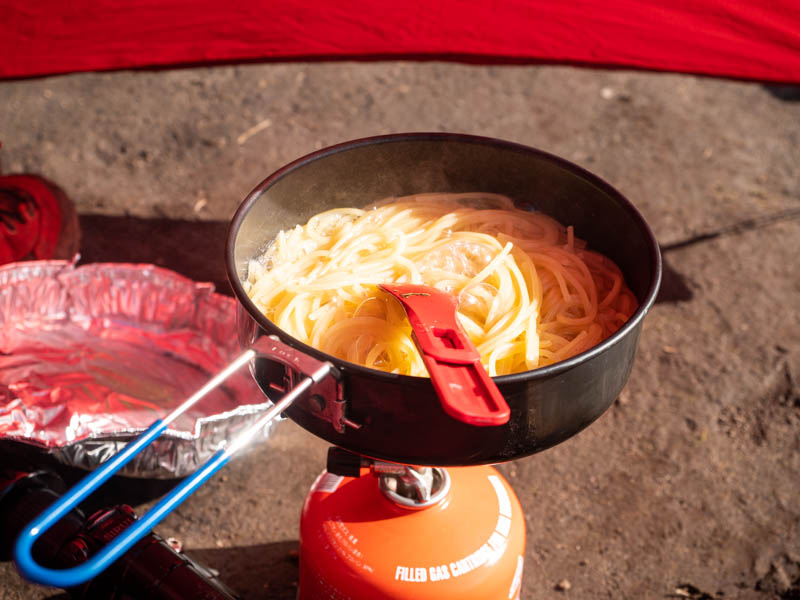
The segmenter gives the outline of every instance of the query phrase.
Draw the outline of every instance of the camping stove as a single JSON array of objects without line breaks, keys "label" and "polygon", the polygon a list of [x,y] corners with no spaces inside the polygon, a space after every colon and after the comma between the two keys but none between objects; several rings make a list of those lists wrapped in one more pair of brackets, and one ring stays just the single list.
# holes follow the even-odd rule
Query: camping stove
[{"label": "camping stove", "polygon": [[486,466],[439,468],[408,466],[366,459],[337,448],[330,448],[327,468],[315,481],[305,501],[301,517],[300,574],[298,600],[329,598],[340,600],[421,600],[450,598],[469,599],[520,599],[525,542],[525,525],[521,506],[512,488],[496,469]]}]

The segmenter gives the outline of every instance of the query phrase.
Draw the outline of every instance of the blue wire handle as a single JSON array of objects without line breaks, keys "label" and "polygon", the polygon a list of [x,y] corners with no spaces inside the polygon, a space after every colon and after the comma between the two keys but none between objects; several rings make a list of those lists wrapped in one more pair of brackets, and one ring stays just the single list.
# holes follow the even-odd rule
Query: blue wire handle
[{"label": "blue wire handle", "polygon": [[[199,390],[163,419],[156,421],[123,449],[81,480],[63,496],[30,523],[17,539],[14,551],[14,558],[17,568],[24,577],[36,583],[63,588],[75,587],[97,576],[120,557],[215,473],[262,428],[284,411],[299,397],[330,374],[338,375],[334,365],[297,354],[291,347],[264,335],[247,350],[211,379]],[[300,372],[306,376],[294,385],[290,391],[277,401],[258,419],[226,446],[215,453],[192,475],[184,480],[144,515],[133,523],[84,563],[67,569],[50,569],[37,564],[32,556],[32,546],[40,536],[104,483],[115,473],[163,433],[169,424],[252,358],[264,354],[289,366],[301,366]]]},{"label": "blue wire handle", "polygon": [[132,442],[96,470],[85,477],[47,510],[33,521],[18,538],[15,547],[15,562],[22,575],[31,581],[60,588],[70,588],[81,584],[97,576],[125,553],[142,537],[160,522],[229,460],[230,456],[225,449],[219,450],[191,476],[184,480],[140,519],[136,520],[115,539],[87,561],[78,566],[59,570],[42,567],[32,558],[31,551],[33,545],[39,537],[159,436],[167,426],[162,420],[158,420]]}]

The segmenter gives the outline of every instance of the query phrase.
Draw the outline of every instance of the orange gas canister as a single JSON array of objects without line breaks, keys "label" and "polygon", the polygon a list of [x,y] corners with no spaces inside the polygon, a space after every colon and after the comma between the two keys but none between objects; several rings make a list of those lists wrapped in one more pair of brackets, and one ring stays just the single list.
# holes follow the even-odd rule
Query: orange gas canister
[{"label": "orange gas canister", "polygon": [[505,479],[491,466],[434,469],[438,491],[428,498],[403,498],[387,475],[346,477],[323,471],[312,487],[304,504],[301,520],[300,573],[298,600],[421,600],[453,598],[464,600],[518,600],[520,596],[525,542],[524,518],[518,499]]}]

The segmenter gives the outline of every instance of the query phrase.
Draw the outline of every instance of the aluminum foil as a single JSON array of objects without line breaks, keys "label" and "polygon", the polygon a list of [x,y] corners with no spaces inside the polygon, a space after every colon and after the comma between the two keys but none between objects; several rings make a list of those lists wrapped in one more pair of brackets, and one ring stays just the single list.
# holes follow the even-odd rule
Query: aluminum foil
[{"label": "aluminum foil", "polygon": [[[43,448],[62,463],[92,470],[137,434],[191,395],[240,352],[237,339],[235,300],[215,293],[212,284],[194,282],[176,273],[155,266],[108,263],[80,266],[64,261],[30,261],[0,267],[0,440],[10,440]],[[245,367],[175,421],[164,434],[126,466],[122,474],[140,477],[182,477],[194,471],[226,441],[253,422],[270,406]],[[256,439],[265,439],[270,432],[267,426]]]}]

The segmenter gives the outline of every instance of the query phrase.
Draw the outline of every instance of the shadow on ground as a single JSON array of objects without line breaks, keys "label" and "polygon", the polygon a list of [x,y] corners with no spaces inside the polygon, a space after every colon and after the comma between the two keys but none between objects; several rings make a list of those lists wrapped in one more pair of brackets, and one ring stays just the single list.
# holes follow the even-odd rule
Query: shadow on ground
[{"label": "shadow on ground", "polygon": [[[281,542],[229,548],[190,549],[185,553],[195,560],[218,571],[220,580],[233,589],[244,600],[260,598],[269,598],[273,600],[294,600],[297,594],[298,572],[298,559],[299,541],[282,541]],[[254,572],[259,577],[253,577]]]},{"label": "shadow on ground", "polygon": [[[185,552],[188,557],[212,571],[227,588],[241,600],[251,600],[267,598],[271,600],[295,600],[297,592],[298,578],[298,541],[283,541],[272,543],[242,547],[198,549]],[[67,600],[74,597],[69,594],[58,592],[46,600]]]},{"label": "shadow on ground", "polygon": [[125,262],[154,264],[177,272],[195,281],[213,283],[219,293],[231,294],[225,268],[225,242],[229,225],[228,221],[198,221],[163,219],[145,219],[127,216],[82,215],[80,219],[81,235],[81,263],[106,262]]}]

